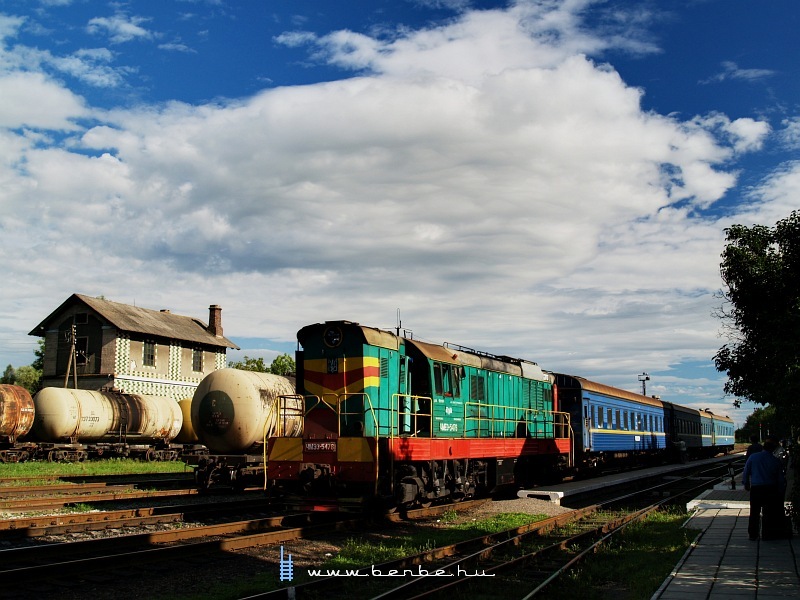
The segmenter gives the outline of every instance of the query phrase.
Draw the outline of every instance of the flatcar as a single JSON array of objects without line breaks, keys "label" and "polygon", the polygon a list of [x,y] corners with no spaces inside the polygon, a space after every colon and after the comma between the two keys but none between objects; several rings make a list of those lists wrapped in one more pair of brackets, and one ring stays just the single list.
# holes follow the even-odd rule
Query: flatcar
[{"label": "flatcar", "polygon": [[300,494],[316,498],[358,503],[370,498],[378,498],[388,505],[426,504],[446,497],[455,500],[525,483],[530,476],[569,468],[572,464],[570,414],[560,411],[552,377],[531,361],[485,353],[455,345],[435,345],[346,320],[309,325],[298,331],[297,386],[303,402],[302,437],[274,436],[269,439],[267,468],[271,491],[285,495]]}]

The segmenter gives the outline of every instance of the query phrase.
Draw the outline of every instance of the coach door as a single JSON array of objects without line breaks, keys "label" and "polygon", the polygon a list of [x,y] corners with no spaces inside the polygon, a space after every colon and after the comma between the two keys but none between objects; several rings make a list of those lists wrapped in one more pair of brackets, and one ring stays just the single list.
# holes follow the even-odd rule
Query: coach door
[{"label": "coach door", "polygon": [[595,409],[589,402],[587,398],[582,402],[583,410],[583,439],[585,448],[593,448],[593,442],[592,413]]}]

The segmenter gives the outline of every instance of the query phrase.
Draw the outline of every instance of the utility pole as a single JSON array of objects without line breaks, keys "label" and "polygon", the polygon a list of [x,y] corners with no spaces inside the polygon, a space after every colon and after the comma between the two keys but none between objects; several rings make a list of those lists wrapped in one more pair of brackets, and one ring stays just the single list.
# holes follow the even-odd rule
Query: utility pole
[{"label": "utility pole", "polygon": [[70,332],[66,335],[68,335],[70,347],[68,363],[66,373],[65,372],[64,388],[67,388],[70,374],[70,370],[72,370],[74,382],[74,389],[78,389],[77,382],[77,362],[76,339],[76,326],[73,322]]},{"label": "utility pole", "polygon": [[642,374],[638,376],[638,380],[641,382],[642,386],[642,395],[645,396],[647,395],[646,390],[646,381],[650,381],[650,375],[645,372],[642,373]]}]

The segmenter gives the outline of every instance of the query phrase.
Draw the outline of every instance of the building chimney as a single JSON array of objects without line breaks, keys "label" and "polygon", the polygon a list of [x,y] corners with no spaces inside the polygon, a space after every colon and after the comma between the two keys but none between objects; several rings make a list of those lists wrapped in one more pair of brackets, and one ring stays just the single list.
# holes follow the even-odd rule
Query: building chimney
[{"label": "building chimney", "polygon": [[221,314],[222,308],[218,305],[210,305],[209,310],[209,318],[208,331],[217,337],[223,337],[223,330],[221,320]]}]

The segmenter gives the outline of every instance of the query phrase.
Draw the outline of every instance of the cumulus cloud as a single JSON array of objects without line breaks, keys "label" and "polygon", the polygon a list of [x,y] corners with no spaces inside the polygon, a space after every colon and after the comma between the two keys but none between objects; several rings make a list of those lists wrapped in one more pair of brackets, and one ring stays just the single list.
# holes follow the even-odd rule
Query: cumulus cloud
[{"label": "cumulus cloud", "polygon": [[[307,47],[315,59],[354,71],[354,76],[339,81],[267,90],[245,99],[194,106],[177,102],[103,112],[87,109],[81,98],[42,74],[17,70],[0,78],[0,96],[14,93],[19,101],[0,105],[3,144],[0,231],[21,256],[2,256],[3,271],[14,274],[17,298],[44,284],[27,310],[38,317],[53,310],[53,298],[76,290],[129,302],[131,292],[187,315],[211,301],[236,309],[226,313],[226,334],[290,340],[300,324],[342,317],[389,328],[399,307],[419,338],[450,341],[538,360],[547,368],[593,375],[613,361],[617,373],[664,369],[682,360],[708,360],[719,345],[712,313],[724,227],[732,218],[702,216],[737,183],[729,165],[734,156],[759,149],[770,128],[760,121],[711,113],[685,121],[641,109],[641,90],[629,86],[613,68],[592,58],[611,48],[653,51],[640,36],[600,36],[583,25],[580,12],[589,2],[568,2],[517,2],[505,10],[468,11],[444,25],[387,34],[291,32],[275,38],[286,46]],[[142,27],[145,19],[119,15],[90,21],[92,32],[108,34],[116,43],[154,36]],[[796,175],[785,173],[754,199],[754,207],[789,191]],[[26,127],[61,132],[58,141],[35,137]],[[79,56],[103,65],[109,55]],[[92,120],[79,130],[74,123],[89,112]],[[76,289],[75,271],[58,265],[80,268],[81,289]],[[33,97],[53,102],[45,112]]]},{"label": "cumulus cloud", "polygon": [[0,75],[0,114],[0,126],[12,129],[26,127],[56,130],[73,130],[77,128],[73,120],[89,113],[82,99],[41,73],[15,72]]}]

